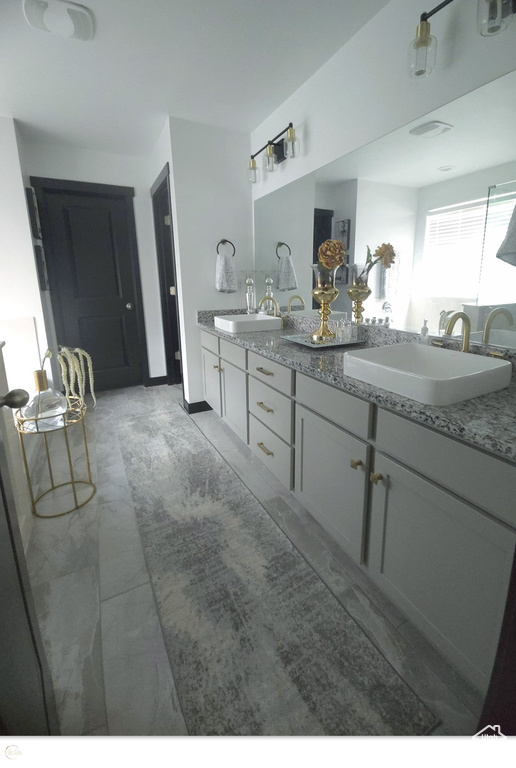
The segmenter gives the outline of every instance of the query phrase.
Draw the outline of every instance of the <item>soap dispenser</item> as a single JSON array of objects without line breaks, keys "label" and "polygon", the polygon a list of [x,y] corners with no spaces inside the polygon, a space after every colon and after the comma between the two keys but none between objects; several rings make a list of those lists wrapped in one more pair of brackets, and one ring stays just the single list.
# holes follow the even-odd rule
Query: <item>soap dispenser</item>
[{"label": "soap dispenser", "polygon": [[428,322],[425,318],[424,323],[425,324],[421,327],[420,334],[420,340],[422,344],[428,345],[430,343],[429,334],[428,336],[429,330],[426,323]]}]

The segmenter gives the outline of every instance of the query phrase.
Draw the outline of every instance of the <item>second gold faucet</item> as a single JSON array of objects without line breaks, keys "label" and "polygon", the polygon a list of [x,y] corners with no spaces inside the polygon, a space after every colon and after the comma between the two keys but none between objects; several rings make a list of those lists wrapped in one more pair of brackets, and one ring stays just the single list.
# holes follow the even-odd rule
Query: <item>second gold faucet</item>
[{"label": "second gold faucet", "polygon": [[461,352],[469,352],[471,325],[470,317],[464,312],[459,311],[454,313],[450,316],[446,325],[445,332],[446,335],[451,335],[453,329],[456,323],[461,318],[463,322],[463,335]]}]

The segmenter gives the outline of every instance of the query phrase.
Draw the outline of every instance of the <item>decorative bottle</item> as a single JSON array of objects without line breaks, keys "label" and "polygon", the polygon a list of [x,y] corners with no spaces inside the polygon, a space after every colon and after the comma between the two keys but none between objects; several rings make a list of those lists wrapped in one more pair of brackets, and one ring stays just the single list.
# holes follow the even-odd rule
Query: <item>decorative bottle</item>
[{"label": "decorative bottle", "polygon": [[26,406],[21,409],[21,414],[24,420],[23,425],[23,431],[37,432],[54,430],[64,426],[64,415],[68,408],[67,399],[63,394],[49,387],[46,371],[38,370],[34,372],[36,390],[32,395]]}]

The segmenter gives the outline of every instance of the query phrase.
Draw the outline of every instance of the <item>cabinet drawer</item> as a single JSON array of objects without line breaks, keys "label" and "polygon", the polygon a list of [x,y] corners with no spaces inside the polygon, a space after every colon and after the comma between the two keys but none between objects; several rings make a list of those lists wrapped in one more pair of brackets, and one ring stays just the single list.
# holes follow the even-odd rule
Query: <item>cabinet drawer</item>
[{"label": "cabinet drawer", "polygon": [[248,369],[249,373],[286,395],[292,395],[293,377],[294,373],[291,369],[279,364],[253,352],[248,351]]},{"label": "cabinet drawer", "polygon": [[286,488],[291,489],[292,485],[292,449],[251,414],[249,418],[250,440],[250,447],[253,452],[283,484]]},{"label": "cabinet drawer", "polygon": [[378,410],[376,445],[377,449],[399,460],[406,465],[516,528],[516,467],[482,452],[383,409]]},{"label": "cabinet drawer", "polygon": [[201,346],[209,350],[218,356],[219,353],[219,338],[211,334],[201,330]]},{"label": "cabinet drawer", "polygon": [[289,398],[258,380],[251,377],[249,379],[249,411],[257,418],[285,441],[290,444],[292,441],[292,410],[293,406],[292,402]]},{"label": "cabinet drawer", "polygon": [[339,426],[365,439],[370,438],[372,405],[355,397],[305,375],[298,373],[296,381],[296,401],[324,417]]},{"label": "cabinet drawer", "polygon": [[246,366],[246,350],[238,345],[220,338],[220,356],[234,365],[245,370]]}]

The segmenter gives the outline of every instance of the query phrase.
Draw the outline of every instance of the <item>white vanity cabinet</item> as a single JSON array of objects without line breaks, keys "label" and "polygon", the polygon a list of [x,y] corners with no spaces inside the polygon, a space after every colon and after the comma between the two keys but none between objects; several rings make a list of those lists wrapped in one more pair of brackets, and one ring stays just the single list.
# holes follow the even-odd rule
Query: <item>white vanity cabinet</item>
[{"label": "white vanity cabinet", "polygon": [[[516,540],[516,533],[496,515],[508,502],[513,515],[516,468],[398,416],[379,409],[374,474],[377,484],[371,486],[370,537],[367,560],[369,573],[383,591],[443,654],[460,671],[482,691],[486,690],[495,656],[505,605]],[[493,461],[499,476],[505,480],[502,493],[494,496],[491,478],[485,476],[486,466],[479,475],[480,463],[487,460],[489,466]],[[463,495],[475,496],[475,506],[457,495],[462,487]],[[474,489],[481,486],[486,490],[483,497],[476,496]],[[380,453],[379,449],[397,455],[397,460]],[[437,484],[440,463],[442,467],[441,483]]]},{"label": "white vanity cabinet", "polygon": [[293,451],[292,447],[293,431],[293,404],[292,395],[294,383],[294,372],[286,367],[250,351],[248,355],[249,387],[249,445],[254,454],[261,460],[286,488],[291,489],[293,480]]},{"label": "white vanity cabinet", "polygon": [[296,395],[295,448],[295,495],[302,504],[332,536],[345,551],[359,563],[364,560],[370,456],[371,449],[365,438],[369,436],[371,416],[370,404],[327,385],[300,374],[297,376]]},{"label": "white vanity cabinet", "polygon": [[204,399],[218,415],[222,417],[231,428],[244,442],[248,442],[248,416],[247,393],[246,350],[239,346],[230,342],[201,331],[202,369]]},{"label": "white vanity cabinet", "polygon": [[244,443],[248,443],[248,404],[247,393],[246,350],[238,345],[221,339],[220,344],[221,407],[221,415],[224,420]]},{"label": "white vanity cabinet", "polygon": [[220,417],[222,413],[221,406],[221,392],[219,346],[219,339],[205,332],[201,331],[202,374],[204,399]]}]

